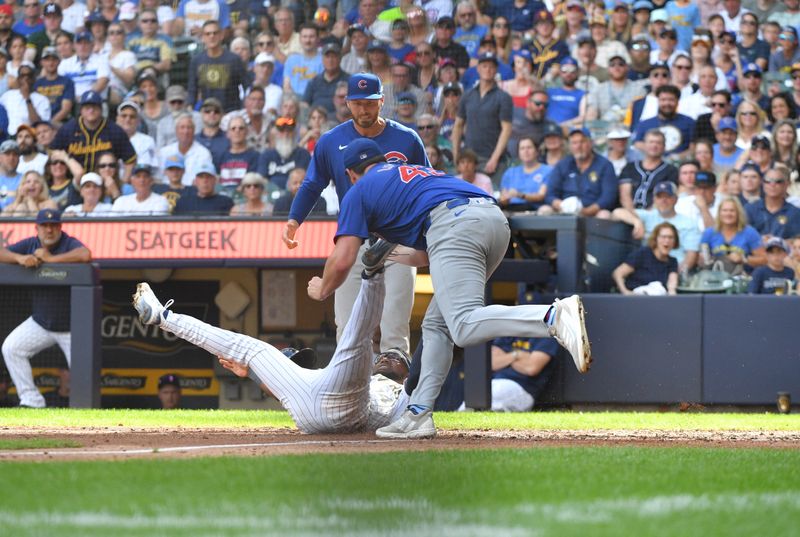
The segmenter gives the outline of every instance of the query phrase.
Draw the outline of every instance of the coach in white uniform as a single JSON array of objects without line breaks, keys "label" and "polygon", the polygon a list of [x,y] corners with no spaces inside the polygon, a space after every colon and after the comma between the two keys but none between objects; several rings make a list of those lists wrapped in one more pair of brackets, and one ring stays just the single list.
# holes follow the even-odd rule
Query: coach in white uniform
[{"label": "coach in white uniform", "polygon": [[[71,363],[70,310],[70,287],[34,287],[32,295],[32,315],[10,333],[2,345],[2,354],[11,377],[16,387],[21,407],[45,407],[45,400],[34,384],[30,362],[31,358],[39,352],[56,344],[62,349],[68,365]],[[37,235],[0,249],[0,262],[21,265],[28,268],[36,268],[45,263],[86,263],[91,261],[91,253],[81,242],[61,231],[60,212],[52,209],[44,209],[38,213],[36,220]]]}]

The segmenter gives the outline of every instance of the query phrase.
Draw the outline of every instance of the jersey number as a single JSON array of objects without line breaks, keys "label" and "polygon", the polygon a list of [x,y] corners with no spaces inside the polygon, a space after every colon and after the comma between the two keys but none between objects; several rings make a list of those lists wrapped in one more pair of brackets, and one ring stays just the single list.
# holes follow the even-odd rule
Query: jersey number
[{"label": "jersey number", "polygon": [[445,172],[426,167],[407,165],[403,165],[399,167],[399,171],[401,179],[404,183],[408,183],[416,177],[440,176],[445,174]]}]

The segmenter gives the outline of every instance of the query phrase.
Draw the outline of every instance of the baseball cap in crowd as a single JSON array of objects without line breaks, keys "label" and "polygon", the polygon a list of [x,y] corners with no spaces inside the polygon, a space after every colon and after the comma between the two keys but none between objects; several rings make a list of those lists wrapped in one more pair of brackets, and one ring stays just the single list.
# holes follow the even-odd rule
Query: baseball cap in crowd
[{"label": "baseball cap in crowd", "polygon": [[353,24],[348,28],[347,33],[348,37],[352,35],[352,34],[356,32],[360,32],[366,35],[369,33],[365,25],[358,23],[357,24]]},{"label": "baseball cap in crowd", "polygon": [[209,108],[214,109],[221,113],[223,109],[221,101],[218,99],[213,97],[209,97],[204,100],[201,106],[201,110]]},{"label": "baseball cap in crowd", "polygon": [[93,105],[102,106],[103,100],[100,94],[92,90],[88,90],[82,94],[80,101],[80,106],[87,105]]},{"label": "baseball cap in crowd", "polygon": [[478,56],[478,63],[487,62],[493,62],[496,66],[499,65],[497,55],[491,52],[484,52]]},{"label": "baseball cap in crowd", "polygon": [[[571,56],[567,56],[561,60],[560,65],[561,70],[564,70],[564,67],[567,67],[571,66],[577,69],[578,65],[577,61],[572,57]],[[571,69],[565,69],[568,71]]]},{"label": "baseball cap in crowd", "polygon": [[723,117],[719,122],[716,131],[720,132],[724,130],[730,130],[737,131],[737,124],[735,119],[731,117]]},{"label": "baseball cap in crowd", "polygon": [[798,38],[798,33],[796,28],[792,26],[784,26],[781,30],[781,32],[778,38],[792,41],[797,42]]},{"label": "baseball cap in crowd", "polygon": [[746,161],[741,167],[739,171],[741,172],[750,171],[750,170],[755,171],[758,175],[763,177],[762,171],[759,165],[755,162],[751,160]]},{"label": "baseball cap in crowd", "polygon": [[651,23],[658,22],[666,23],[670,20],[666,9],[661,8],[651,11],[650,20]]},{"label": "baseball cap in crowd", "polygon": [[567,10],[572,10],[574,9],[579,10],[585,13],[585,9],[581,0],[568,0],[566,7]]},{"label": "baseball cap in crowd", "polygon": [[610,140],[619,139],[627,139],[631,137],[632,133],[626,129],[622,128],[614,128],[607,134],[606,138]]},{"label": "baseball cap in crowd", "polygon": [[185,164],[184,157],[179,154],[175,154],[168,156],[165,160],[165,169],[174,168],[185,169]]},{"label": "baseball cap in crowd", "polygon": [[543,23],[547,23],[554,24],[554,19],[552,13],[546,9],[542,9],[537,13],[535,17],[534,24]]},{"label": "baseball cap in crowd", "polygon": [[165,99],[168,103],[175,101],[185,101],[187,97],[187,92],[182,86],[178,85],[173,85],[168,87],[165,93]]},{"label": "baseball cap in crowd", "polygon": [[712,48],[712,43],[711,39],[708,35],[702,34],[694,34],[692,38],[691,46],[695,46],[696,44],[700,44],[705,46],[708,48]]},{"label": "baseball cap in crowd", "polygon": [[92,33],[88,31],[82,31],[84,32],[79,32],[75,34],[74,40],[76,43],[82,41],[88,41],[93,42],[94,38]]},{"label": "baseball cap in crowd", "polygon": [[254,63],[260,65],[260,64],[269,63],[275,64],[275,57],[265,52],[260,52],[255,58]]},{"label": "baseball cap in crowd", "polygon": [[372,139],[366,138],[360,138],[351,141],[343,151],[343,163],[346,169],[352,169],[357,167],[362,163],[378,156],[382,156],[383,152],[377,144]]},{"label": "baseball cap in crowd", "polygon": [[632,8],[634,12],[645,9],[652,12],[654,5],[648,0],[636,0],[633,4]]},{"label": "baseball cap in crowd", "polygon": [[397,100],[398,104],[412,104],[416,105],[417,101],[415,95],[411,92],[405,91],[407,92],[400,92],[397,96]]},{"label": "baseball cap in crowd", "polygon": [[170,385],[180,388],[180,383],[177,375],[173,374],[167,374],[160,377],[158,381],[158,387],[159,391],[163,386]]},{"label": "baseball cap in crowd", "polygon": [[123,3],[120,7],[119,14],[119,21],[130,21],[135,19],[137,15],[137,9],[136,5],[132,2],[128,1]]},{"label": "baseball cap in crowd", "polygon": [[358,73],[351,76],[348,81],[348,91],[346,99],[351,100],[363,99],[376,100],[383,97],[383,89],[381,81],[379,77],[370,73]]},{"label": "baseball cap in crowd", "polygon": [[96,173],[90,172],[86,173],[81,177],[80,184],[81,188],[85,183],[92,183],[98,186],[102,186],[103,182],[101,177]]},{"label": "baseball cap in crowd", "polygon": [[619,10],[630,11],[631,6],[624,0],[616,0],[613,9],[615,11]]},{"label": "baseball cap in crowd", "polygon": [[126,108],[131,108],[135,110],[138,115],[141,110],[140,106],[135,101],[129,100],[125,100],[118,106],[117,111],[118,114]]},{"label": "baseball cap in crowd", "polygon": [[576,41],[579,46],[586,44],[590,44],[596,47],[596,44],[590,33],[587,31],[582,31],[577,37]]},{"label": "baseball cap in crowd", "polygon": [[635,35],[634,35],[631,40],[632,45],[633,44],[640,43],[647,43],[649,48],[650,42],[650,37],[648,34],[644,33],[640,33]]},{"label": "baseball cap in crowd", "polygon": [[550,136],[556,136],[563,139],[563,130],[557,125],[552,123],[548,123],[545,127],[542,135],[542,139],[546,138]]},{"label": "baseball cap in crowd", "polygon": [[10,139],[5,141],[0,144],[0,154],[2,154],[10,152],[14,152],[19,153],[19,147],[16,141]]},{"label": "baseball cap in crowd", "polygon": [[650,67],[648,73],[652,73],[653,71],[661,69],[661,70],[665,70],[669,75],[670,71],[670,67],[668,63],[664,62],[653,62]]},{"label": "baseball cap in crowd", "polygon": [[627,55],[628,54],[620,53],[615,53],[609,57],[608,60],[611,61],[615,59],[620,59],[624,61],[627,65],[629,63],[629,59]]},{"label": "baseball cap in crowd", "polygon": [[445,15],[439,18],[436,23],[436,27],[455,29],[455,23],[453,17]]},{"label": "baseball cap in crowd", "polygon": [[152,82],[158,87],[158,82],[156,77],[148,70],[143,70],[138,76],[137,81],[137,85],[141,85],[141,83],[148,80]]},{"label": "baseball cap in crowd", "polygon": [[455,93],[462,94],[462,89],[461,85],[457,82],[451,81],[446,84],[443,88],[443,94],[446,95],[449,93]]},{"label": "baseball cap in crowd", "polygon": [[763,72],[759,65],[753,62],[750,62],[744,66],[743,71],[743,75],[745,76],[748,74],[755,73],[759,75]]},{"label": "baseball cap in crowd", "polygon": [[321,54],[324,55],[330,52],[337,54],[337,55],[341,53],[341,48],[338,43],[332,42],[325,44],[322,48]]},{"label": "baseball cap in crowd", "polygon": [[450,66],[456,68],[457,66],[455,62],[452,58],[446,57],[439,59],[438,65],[440,69]]},{"label": "baseball cap in crowd", "polygon": [[387,45],[383,42],[377,39],[373,39],[369,44],[367,48],[367,52],[372,51],[380,51],[387,52]]},{"label": "baseball cap in crowd", "polygon": [[584,127],[574,127],[569,130],[568,137],[572,137],[575,134],[581,134],[586,137],[591,139],[591,134],[588,128]]},{"label": "baseball cap in crowd", "polygon": [[665,28],[659,33],[659,37],[664,38],[677,39],[677,33],[674,29],[670,28]]},{"label": "baseball cap in crowd", "polygon": [[146,164],[138,164],[133,168],[132,173],[132,175],[135,175],[139,173],[147,173],[147,174],[152,176],[152,167]]},{"label": "baseball cap in crowd", "polygon": [[108,23],[99,10],[95,10],[88,14],[85,18],[85,24],[88,29],[91,24],[98,23],[103,23],[108,24]]},{"label": "baseball cap in crowd", "polygon": [[9,16],[13,17],[13,6],[9,4],[0,4],[0,13],[3,13]]},{"label": "baseball cap in crowd", "polygon": [[770,139],[765,136],[761,135],[755,135],[751,140],[751,148],[758,146],[762,148],[771,150],[771,144]]},{"label": "baseball cap in crowd", "polygon": [[703,171],[698,171],[695,175],[695,187],[716,187],[716,177],[713,172]]},{"label": "baseball cap in crowd", "polygon": [[195,176],[204,175],[210,175],[216,178],[217,176],[217,172],[215,167],[212,163],[208,162],[202,162],[195,172]]},{"label": "baseball cap in crowd", "polygon": [[393,30],[396,29],[401,29],[410,30],[410,28],[409,24],[406,20],[406,19],[401,18],[399,19],[395,19],[392,23],[391,27]]},{"label": "baseball cap in crowd", "polygon": [[58,210],[54,209],[42,209],[37,213],[36,220],[36,225],[47,224],[54,224],[61,223],[61,214]]},{"label": "baseball cap in crowd", "polygon": [[677,197],[677,188],[674,182],[668,181],[664,181],[656,184],[654,188],[654,196],[661,194],[667,194],[672,197]]},{"label": "baseball cap in crowd", "polygon": [[62,8],[58,4],[54,3],[47,3],[44,7],[43,12],[43,16],[63,16]]},{"label": "baseball cap in crowd", "polygon": [[41,59],[42,57],[42,59],[50,57],[60,58],[60,57],[55,46],[47,46],[42,49]]},{"label": "baseball cap in crowd", "polygon": [[782,250],[787,253],[789,253],[789,249],[786,243],[782,238],[778,237],[772,237],[765,243],[765,249],[768,253],[772,249],[777,248]]}]

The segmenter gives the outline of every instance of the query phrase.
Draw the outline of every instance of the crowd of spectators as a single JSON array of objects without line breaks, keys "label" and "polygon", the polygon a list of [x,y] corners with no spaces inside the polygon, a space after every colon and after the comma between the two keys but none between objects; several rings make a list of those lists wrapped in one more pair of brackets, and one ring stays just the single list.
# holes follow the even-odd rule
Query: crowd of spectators
[{"label": "crowd of spectators", "polygon": [[[766,244],[775,237],[786,241],[785,266],[795,269],[800,222],[800,184],[797,119],[800,108],[800,0],[398,0],[320,0],[316,3],[183,0],[177,2],[96,0],[27,0],[0,6],[0,206],[4,215],[32,217],[41,208],[57,207],[69,217],[176,215],[285,215],[321,134],[351,117],[345,98],[349,74],[368,70],[382,79],[386,96],[382,115],[419,132],[434,167],[452,173],[494,195],[505,210],[616,219],[633,225],[633,235],[644,242],[641,257],[660,260],[658,225],[667,221],[675,233],[673,253],[679,274],[722,260],[730,270],[749,272],[768,263]],[[334,215],[339,207],[332,190],[314,213]]]}]

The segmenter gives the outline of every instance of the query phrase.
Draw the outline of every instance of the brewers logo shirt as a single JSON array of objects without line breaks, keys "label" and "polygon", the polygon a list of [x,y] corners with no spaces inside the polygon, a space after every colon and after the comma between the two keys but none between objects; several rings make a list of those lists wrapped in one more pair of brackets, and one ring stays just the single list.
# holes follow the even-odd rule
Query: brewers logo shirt
[{"label": "brewers logo shirt", "polygon": [[136,154],[128,136],[119,126],[103,118],[96,130],[89,130],[83,123],[82,118],[74,118],[63,125],[58,131],[50,146],[51,149],[61,149],[67,151],[69,155],[79,161],[85,170],[94,170],[96,155],[105,151],[110,151],[121,160],[127,164],[136,163]]},{"label": "brewers logo shirt", "polygon": [[239,90],[245,80],[245,67],[240,57],[226,49],[219,57],[213,58],[204,51],[192,58],[189,71],[189,78],[187,91],[188,95],[187,100],[192,106],[209,98],[217,98],[222,104],[225,113],[242,108]]}]

